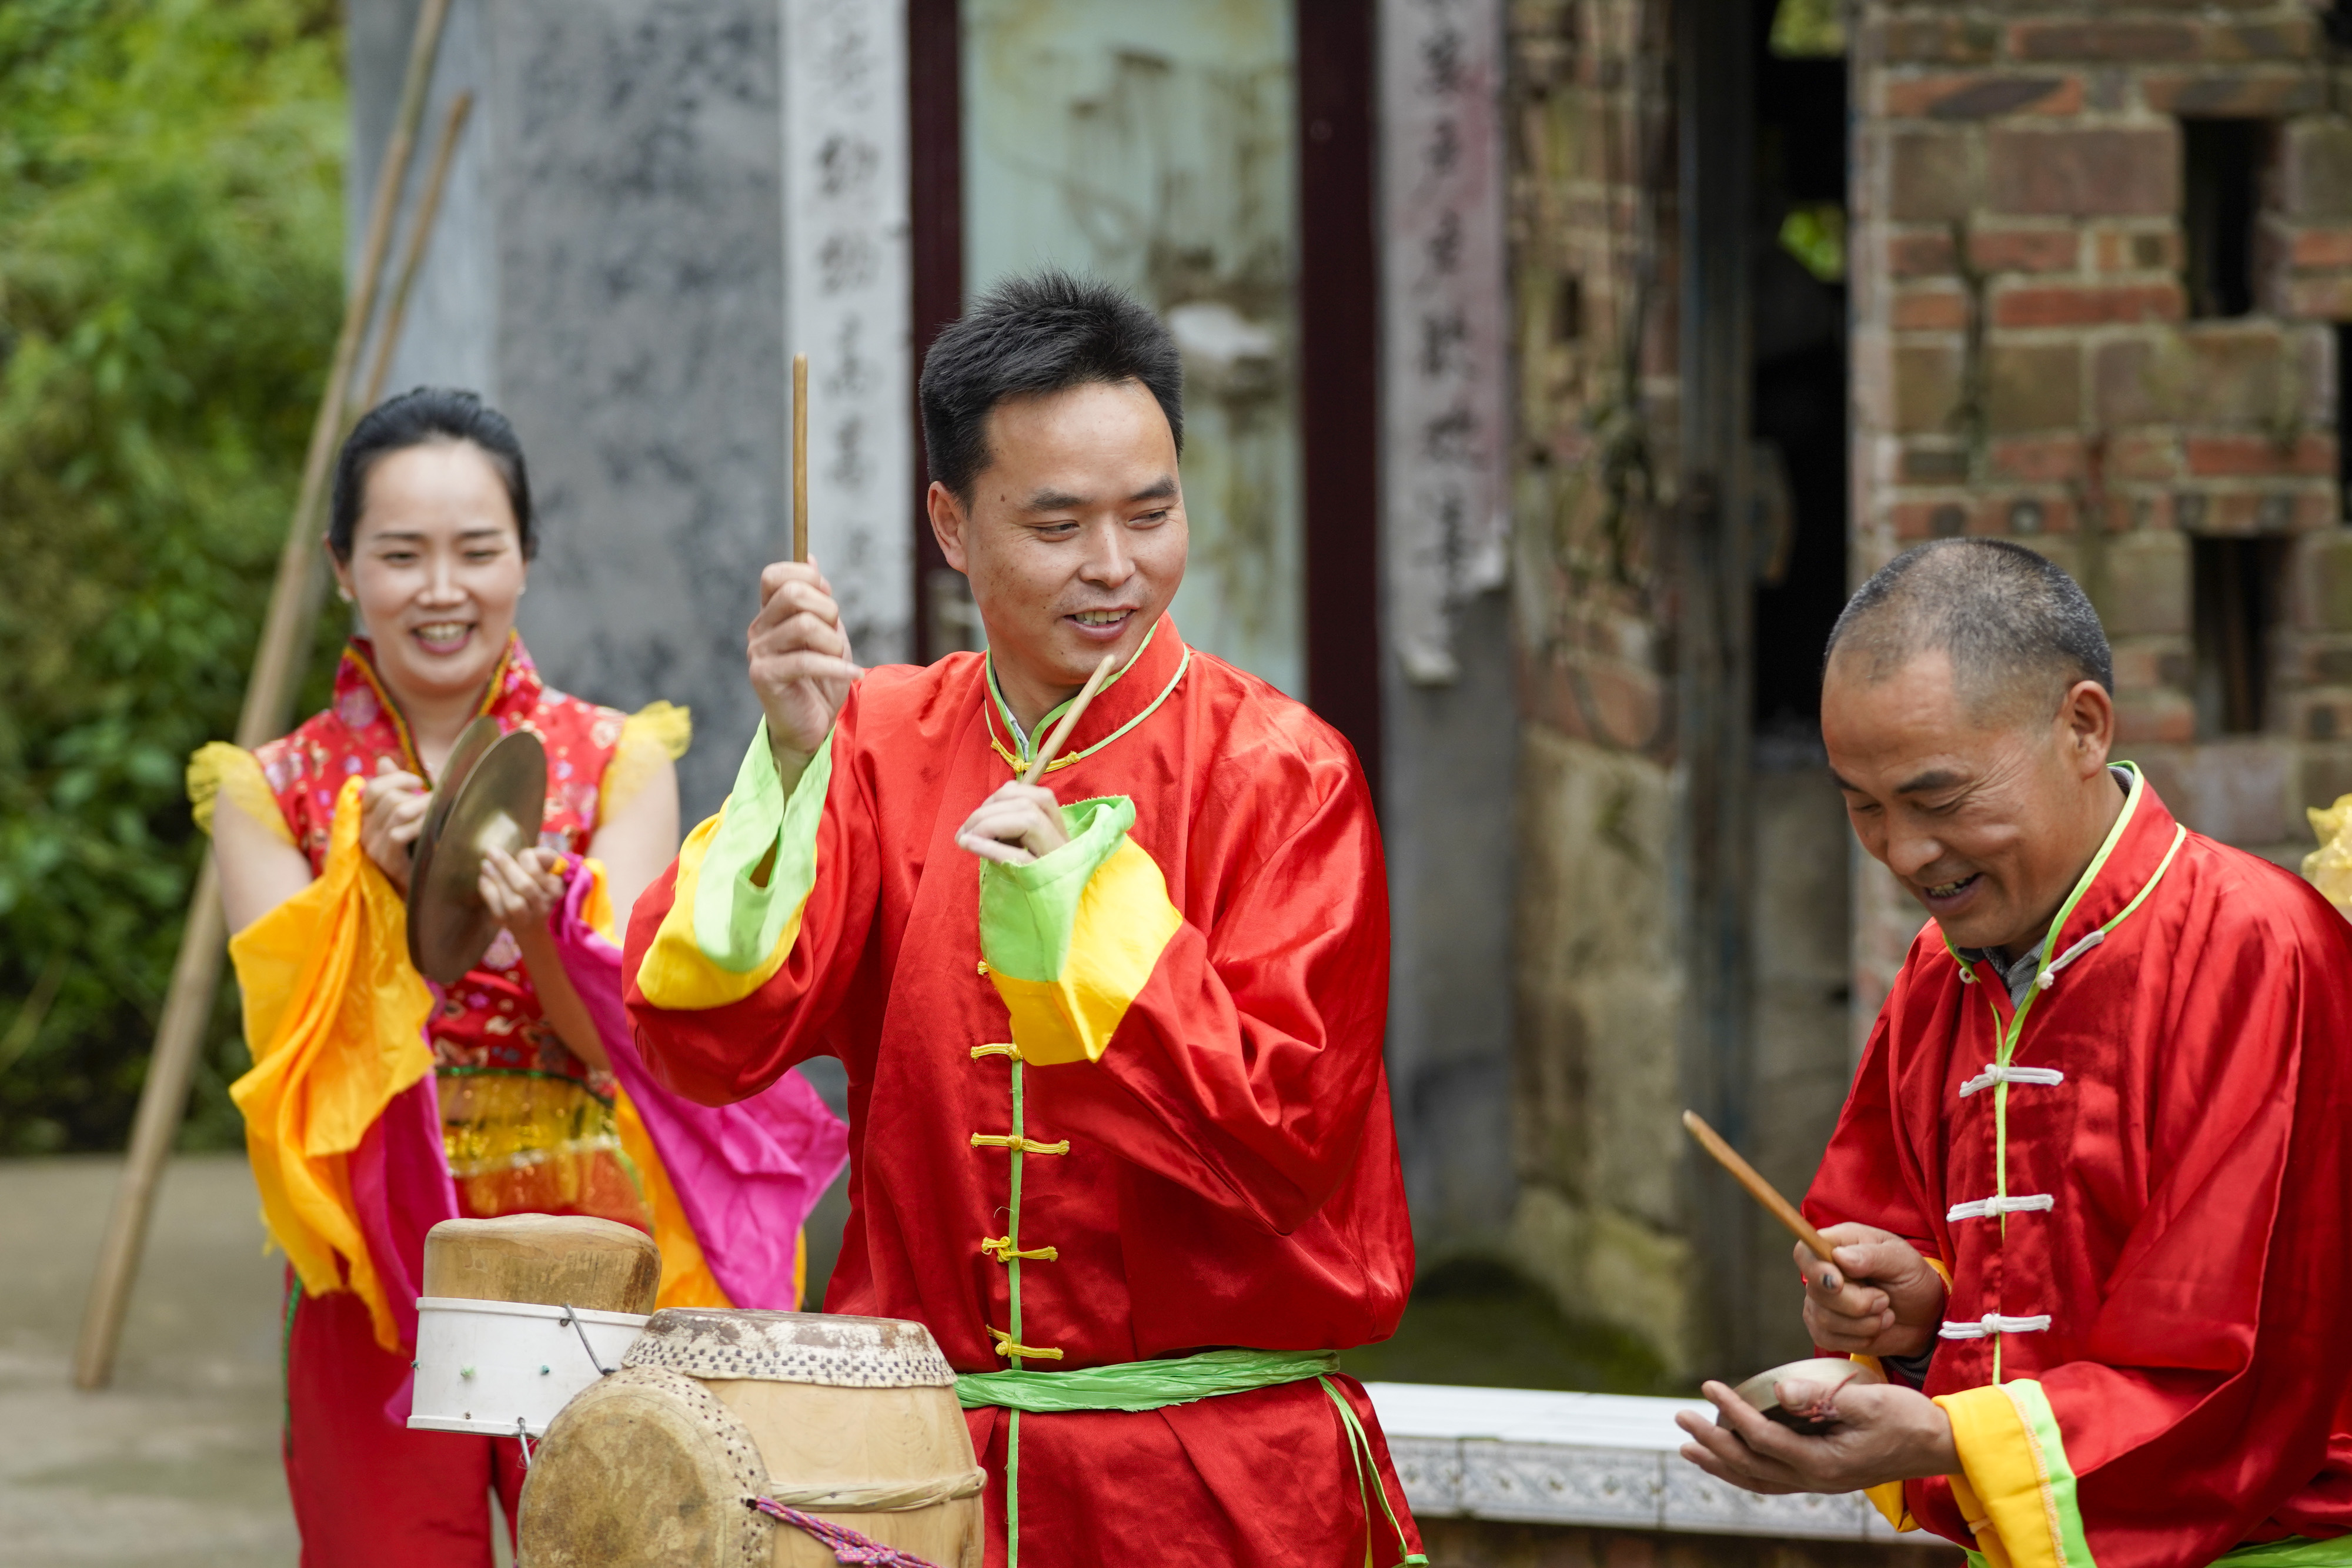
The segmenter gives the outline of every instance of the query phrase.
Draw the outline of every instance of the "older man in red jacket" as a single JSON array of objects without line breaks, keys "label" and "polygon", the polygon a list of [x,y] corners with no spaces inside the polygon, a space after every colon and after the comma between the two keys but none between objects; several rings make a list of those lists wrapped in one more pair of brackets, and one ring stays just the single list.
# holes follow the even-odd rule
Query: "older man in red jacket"
[{"label": "older man in red jacket", "polygon": [[1761,1491],[1868,1488],[1890,1520],[1968,1543],[1997,1568],[2352,1564],[2351,1336],[2352,928],[2299,878],[2178,824],[2137,768],[2108,763],[2114,727],[2109,648],[2091,605],[2063,571],[2013,544],[1956,539],[1901,557],[1859,591],[1833,632],[1823,705],[1824,741],[1858,836],[1929,912],[1884,1009],[1805,1210],[1836,1246],[1830,1263],[1800,1248],[1808,1326],[1824,1350],[1878,1357],[1891,1382],[1842,1391],[1829,1433],[1803,1438],[1769,1423],[1717,1384],[1719,1426],[1686,1417],[1690,1457],[1720,1477]]}]

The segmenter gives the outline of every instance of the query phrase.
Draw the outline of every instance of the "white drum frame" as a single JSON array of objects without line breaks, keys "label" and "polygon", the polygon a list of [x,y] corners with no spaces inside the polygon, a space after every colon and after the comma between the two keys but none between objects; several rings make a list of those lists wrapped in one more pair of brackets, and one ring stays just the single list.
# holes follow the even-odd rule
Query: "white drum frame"
[{"label": "white drum frame", "polygon": [[419,1318],[409,1428],[488,1435],[541,1437],[566,1403],[620,1363],[648,1321],[646,1316],[532,1303],[424,1296],[417,1301]]}]

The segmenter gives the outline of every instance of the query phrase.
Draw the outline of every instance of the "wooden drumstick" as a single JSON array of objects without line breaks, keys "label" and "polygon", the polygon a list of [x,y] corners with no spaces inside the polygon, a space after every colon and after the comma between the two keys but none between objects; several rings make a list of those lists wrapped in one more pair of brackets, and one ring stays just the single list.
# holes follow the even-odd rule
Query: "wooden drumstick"
[{"label": "wooden drumstick", "polygon": [[804,563],[809,558],[809,512],[807,467],[808,447],[808,420],[807,410],[808,364],[806,353],[794,353],[792,371],[792,409],[793,560]]},{"label": "wooden drumstick", "polygon": [[1693,1111],[1685,1110],[1681,1117],[1685,1126],[1704,1149],[1758,1201],[1825,1262],[1832,1262],[1832,1245],[1803,1216],[1706,1122]]},{"label": "wooden drumstick", "polygon": [[1021,783],[1034,786],[1042,778],[1070,732],[1118,664],[1118,655],[1114,653],[1105,655],[1035,757],[1030,768],[1022,777]]}]

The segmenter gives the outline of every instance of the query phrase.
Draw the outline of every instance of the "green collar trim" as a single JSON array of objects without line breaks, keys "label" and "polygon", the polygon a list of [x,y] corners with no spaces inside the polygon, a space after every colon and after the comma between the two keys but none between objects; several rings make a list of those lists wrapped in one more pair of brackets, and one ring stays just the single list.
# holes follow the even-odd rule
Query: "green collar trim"
[{"label": "green collar trim", "polygon": [[[1034,754],[1034,742],[1016,719],[1003,695],[994,667],[992,650],[983,654],[989,693],[1006,728],[1024,759]],[[1115,685],[1139,662],[1156,636],[1159,623],[1157,620],[1134,654],[1105,682],[1097,695]],[[1075,700],[1075,695],[1043,715],[1036,730],[1040,736],[1049,733],[1052,724]]]},{"label": "green collar trim", "polygon": [[[1186,644],[1177,668],[1165,686],[1132,717],[1096,743],[1074,752],[1065,751],[1049,764],[1049,772],[1066,768],[1104,749],[1150,718],[1178,687],[1189,669],[1192,650]],[[989,691],[1018,747],[1018,752],[1008,751],[990,737],[992,745],[1013,765],[1016,774],[1026,768],[1035,754],[1035,743],[1020,730],[996,687],[992,665],[989,671]],[[1103,685],[1104,691],[1116,682],[1140,659],[1157,627],[1129,663]],[[1067,701],[1045,715],[1039,725],[1040,735],[1049,734],[1052,721],[1070,706]]]},{"label": "green collar trim", "polygon": [[[2042,944],[2036,978],[2048,972],[2058,936],[2076,907],[2092,888],[2134,819],[2146,791],[2146,778],[2136,763],[2125,761],[2111,765],[2127,769],[2133,778],[2125,804],[2097,852],[2051,922]],[[1938,924],[1938,935],[1949,955],[1963,972],[1964,981],[1977,980],[1973,964],[1962,956]],[[2112,929],[2144,899],[2164,870],[2162,866],[2127,907],[2102,930]],[[2018,1008],[2020,1019],[2040,988],[2039,985]]]}]

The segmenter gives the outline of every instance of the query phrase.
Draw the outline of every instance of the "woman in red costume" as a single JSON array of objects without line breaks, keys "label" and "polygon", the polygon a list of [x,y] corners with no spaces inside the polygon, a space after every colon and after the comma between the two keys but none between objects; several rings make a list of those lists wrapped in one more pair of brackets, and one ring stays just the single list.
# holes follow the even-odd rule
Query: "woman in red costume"
[{"label": "woman in red costume", "polygon": [[[629,716],[546,687],[513,627],[536,543],[527,471],[510,424],[470,393],[420,388],[362,418],[340,455],[328,543],[340,591],[358,619],[327,709],[253,754],[217,742],[197,753],[189,775],[199,818],[212,829],[256,1068],[236,1085],[267,1221],[289,1257],[286,1466],[307,1564],[488,1564],[492,1486],[513,1521],[523,1469],[514,1443],[404,1428],[423,1234],[437,1218],[541,1212],[603,1217],[651,1231],[663,1245],[663,1304],[793,1306],[798,1225],[840,1165],[841,1128],[802,1082],[753,1118],[774,1148],[761,1207],[782,1249],[743,1240],[690,1182],[708,1163],[683,1111],[645,1082],[620,1019],[616,923],[676,851],[679,831],[675,759],[688,741],[687,713],[662,702]],[[402,898],[431,787],[466,727],[480,715],[540,736],[550,779],[539,844],[488,856],[479,890],[504,926],[478,965],[455,986],[429,988],[406,960]]]}]

